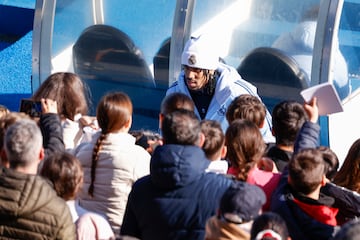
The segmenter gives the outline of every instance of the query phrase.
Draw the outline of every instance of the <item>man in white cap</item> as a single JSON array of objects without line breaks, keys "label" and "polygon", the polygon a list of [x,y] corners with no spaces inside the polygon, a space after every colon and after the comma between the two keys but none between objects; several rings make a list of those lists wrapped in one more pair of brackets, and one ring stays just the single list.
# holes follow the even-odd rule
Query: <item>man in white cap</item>
[{"label": "man in white cap", "polygon": [[[167,91],[166,95],[176,92],[181,92],[191,97],[195,104],[195,113],[201,119],[208,119],[220,121],[224,133],[229,125],[226,119],[226,112],[229,105],[236,97],[242,94],[250,94],[259,97],[257,93],[257,88],[241,78],[236,69],[219,61],[219,55],[212,45],[212,40],[205,35],[201,35],[198,37],[193,37],[187,41],[182,54],[181,61],[183,68],[177,81],[173,83]],[[271,132],[271,116],[268,110],[267,112],[264,127],[260,129],[266,142],[275,142]]]}]

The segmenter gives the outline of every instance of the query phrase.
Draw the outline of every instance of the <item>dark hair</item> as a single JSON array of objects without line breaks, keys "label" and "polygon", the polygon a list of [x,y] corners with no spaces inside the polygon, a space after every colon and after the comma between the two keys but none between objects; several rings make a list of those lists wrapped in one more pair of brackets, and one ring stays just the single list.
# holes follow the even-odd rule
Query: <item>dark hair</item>
[{"label": "dark hair", "polygon": [[164,144],[170,144],[191,145],[195,145],[199,143],[201,130],[200,124],[199,120],[193,111],[189,111],[184,109],[180,109],[166,115],[163,121],[162,126],[162,132],[163,140]]},{"label": "dark hair", "polygon": [[337,156],[334,151],[332,151],[329,147],[323,146],[319,146],[317,149],[321,151],[323,155],[323,158],[325,162],[325,174],[327,178],[331,181],[332,181],[337,172],[337,170],[339,166],[339,161]]},{"label": "dark hair", "polygon": [[359,138],[352,144],[347,154],[342,166],[335,176],[333,182],[336,184],[349,189],[357,192],[360,193],[360,142],[360,138]]},{"label": "dark hair", "polygon": [[359,239],[360,233],[360,219],[354,219],[344,224],[341,228],[336,234],[332,240],[355,240]]},{"label": "dark hair", "polygon": [[275,106],[272,112],[272,127],[277,144],[285,145],[286,146],[290,146],[294,145],[297,135],[299,131],[304,123],[308,119],[308,115],[307,115],[305,110],[301,104],[295,101],[283,101]]},{"label": "dark hair", "polygon": [[230,104],[227,110],[226,114],[226,118],[229,124],[237,119],[246,119],[254,123],[257,127],[261,127],[265,119],[266,115],[266,108],[264,104],[260,100],[258,97],[248,94],[242,94],[235,98]]},{"label": "dark hair", "polygon": [[136,140],[135,143],[136,144],[142,147],[146,150],[150,147],[149,140],[156,141],[160,140],[161,139],[161,135],[158,133],[154,132],[150,130],[133,130],[129,132],[132,136],[134,136]]},{"label": "dark hair", "polygon": [[203,120],[200,122],[201,126],[201,132],[205,135],[205,139],[204,143],[202,147],[208,159],[212,160],[216,160],[216,156],[221,150],[225,143],[225,136],[222,130],[221,125],[218,121],[212,120]]},{"label": "dark hair", "polygon": [[232,122],[229,126],[225,134],[225,140],[227,148],[227,158],[230,162],[232,167],[238,169],[238,174],[237,179],[244,181],[248,180],[247,179],[248,173],[250,169],[254,167],[258,160],[263,156],[265,151],[266,145],[260,132],[259,128],[252,122],[248,120],[241,119],[237,119]]},{"label": "dark hair", "polygon": [[295,191],[306,195],[311,193],[315,191],[317,187],[321,184],[322,179],[325,173],[325,165],[321,151],[314,149],[304,149],[299,152],[293,155],[292,159],[289,161],[288,170],[289,170],[290,184]]},{"label": "dark hair", "polygon": [[278,214],[273,212],[265,212],[259,216],[255,219],[252,225],[251,232],[251,240],[257,239],[256,238],[257,234],[262,231],[265,230],[271,230],[275,232],[281,236],[281,239],[286,240],[289,236],[288,228],[287,227],[286,223],[282,217]]},{"label": "dark hair", "polygon": [[193,100],[188,96],[182,93],[177,92],[168,95],[162,100],[160,112],[161,114],[165,115],[177,110],[181,109],[185,109],[190,111],[194,111],[195,107]]},{"label": "dark hair", "polygon": [[52,154],[44,163],[40,171],[40,175],[50,180],[52,183],[57,195],[67,201],[68,200],[74,199],[82,184],[83,178],[83,172],[80,161],[74,156],[66,152],[59,154]]},{"label": "dark hair", "polygon": [[90,100],[89,95],[89,89],[86,84],[82,81],[78,75],[73,73],[67,72],[59,72],[51,75],[44,81],[33,95],[32,99],[39,102],[43,98],[48,98],[53,100],[57,102],[58,112],[61,116],[70,119],[74,121],[75,115],[78,114],[87,115]]},{"label": "dark hair", "polygon": [[130,99],[126,93],[120,92],[115,92],[104,95],[98,104],[97,109],[97,114],[96,114],[99,126],[101,129],[101,134],[96,143],[93,150],[92,160],[91,167],[91,182],[88,191],[89,195],[93,197],[95,176],[95,171],[98,159],[98,154],[101,149],[102,143],[106,138],[109,133],[120,130],[131,120],[133,108],[132,103]]}]

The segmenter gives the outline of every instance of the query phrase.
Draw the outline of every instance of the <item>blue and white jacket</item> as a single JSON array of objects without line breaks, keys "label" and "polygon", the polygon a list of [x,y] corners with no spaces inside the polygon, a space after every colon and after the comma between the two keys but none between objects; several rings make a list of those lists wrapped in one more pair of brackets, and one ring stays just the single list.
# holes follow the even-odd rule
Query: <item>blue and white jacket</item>
[{"label": "blue and white jacket", "polygon": [[[236,70],[236,69],[223,63],[219,63],[217,70],[220,74],[216,84],[215,93],[213,98],[209,106],[208,110],[206,114],[205,119],[215,120],[220,122],[223,130],[225,132],[228,126],[228,123],[226,119],[226,112],[231,102],[238,96],[242,94],[250,94],[256,96],[260,99],[257,93],[257,88],[253,85],[247,81],[243,80]],[[173,83],[167,91],[166,95],[176,92],[180,92],[185,94],[191,98],[190,93],[185,83],[184,78],[184,72],[182,71],[177,81]],[[272,136],[271,129],[272,123],[271,116],[268,110],[267,112],[264,126],[261,130],[262,134],[264,138],[265,142],[275,142],[274,137]],[[200,118],[199,111],[195,108],[196,115]]]}]

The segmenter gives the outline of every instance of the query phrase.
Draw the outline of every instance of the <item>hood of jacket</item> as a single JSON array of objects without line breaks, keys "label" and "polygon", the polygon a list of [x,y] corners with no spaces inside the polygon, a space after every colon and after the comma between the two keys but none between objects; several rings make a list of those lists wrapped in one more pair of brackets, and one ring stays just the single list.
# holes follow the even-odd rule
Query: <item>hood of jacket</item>
[{"label": "hood of jacket", "polygon": [[210,162],[206,157],[202,149],[196,146],[190,146],[167,144],[156,148],[151,159],[150,166],[150,173],[152,182],[159,187],[168,189],[185,186],[198,179],[203,175]]}]

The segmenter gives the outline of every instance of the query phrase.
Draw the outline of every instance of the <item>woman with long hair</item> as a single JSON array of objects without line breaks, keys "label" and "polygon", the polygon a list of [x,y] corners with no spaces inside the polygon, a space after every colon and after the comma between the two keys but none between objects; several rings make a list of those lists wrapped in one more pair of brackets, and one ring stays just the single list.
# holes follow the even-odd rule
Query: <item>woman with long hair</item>
[{"label": "woman with long hair", "polygon": [[113,93],[109,93],[102,97],[97,107],[97,119],[101,131],[94,134],[90,142],[81,144],[75,151],[75,156],[81,161],[84,172],[84,183],[79,195],[79,204],[84,208],[106,216],[112,227],[115,233],[119,233],[129,193],[134,182],[139,178],[149,174],[150,154],[140,146],[135,144],[135,137],[128,133],[132,122],[132,102],[126,93],[118,92]]}]

